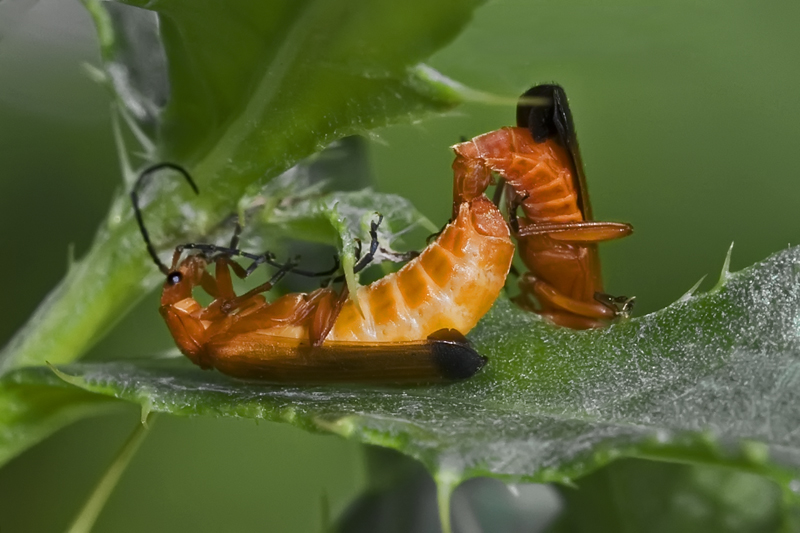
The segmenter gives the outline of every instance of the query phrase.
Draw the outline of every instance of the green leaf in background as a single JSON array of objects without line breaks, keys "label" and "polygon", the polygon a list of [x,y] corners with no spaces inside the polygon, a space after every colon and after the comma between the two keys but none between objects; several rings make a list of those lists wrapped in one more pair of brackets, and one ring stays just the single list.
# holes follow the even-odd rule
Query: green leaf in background
[{"label": "green leaf in background", "polygon": [[623,460],[581,479],[575,487],[561,487],[560,491],[565,501],[565,512],[552,529],[553,533],[575,533],[601,531],[648,531],[654,533],[724,531],[734,533],[761,533],[798,530],[798,507],[787,506],[778,486],[764,478],[730,469],[635,460]]},{"label": "green leaf in background", "polygon": [[[333,531],[344,533],[368,533],[379,530],[383,533],[438,532],[440,522],[436,483],[422,465],[392,450],[368,445],[364,451],[370,475],[370,484],[361,496],[351,503],[341,515]],[[557,490],[549,485],[539,484],[508,484],[493,478],[480,477],[464,482],[453,492],[450,509],[453,530],[457,532],[540,533],[557,516],[562,507]]]},{"label": "green leaf in background", "polygon": [[[374,214],[382,215],[383,219],[378,229],[379,239],[382,247],[390,248],[406,232],[418,226],[431,234],[439,230],[406,199],[396,195],[379,193],[369,188],[356,191],[323,193],[319,187],[308,184],[295,173],[304,167],[299,165],[269,184],[261,193],[265,201],[272,201],[276,207],[265,209],[250,231],[256,234],[266,231],[273,235],[279,235],[287,238],[337,246],[345,234],[359,236],[363,241],[368,242],[368,222],[375,219]],[[342,215],[343,225],[337,228],[329,222],[334,210]]]},{"label": "green leaf in background", "polygon": [[[274,386],[230,379],[218,373],[200,370],[182,359],[166,362],[77,364],[61,368],[69,382],[85,390],[141,404],[145,410],[183,415],[231,416],[282,421],[313,431],[330,431],[368,443],[393,448],[422,461],[440,482],[450,486],[469,477],[486,475],[508,480],[569,483],[616,458],[630,456],[725,465],[772,478],[782,488],[787,501],[797,502],[800,449],[795,434],[800,422],[798,339],[797,325],[800,313],[800,247],[778,253],[760,264],[735,274],[723,273],[723,285],[709,293],[688,296],[661,311],[600,330],[579,332],[554,327],[501,299],[470,336],[477,350],[490,358],[487,367],[476,377],[453,386],[403,389]],[[54,383],[48,369],[23,369],[10,375],[16,382],[36,384]]]}]

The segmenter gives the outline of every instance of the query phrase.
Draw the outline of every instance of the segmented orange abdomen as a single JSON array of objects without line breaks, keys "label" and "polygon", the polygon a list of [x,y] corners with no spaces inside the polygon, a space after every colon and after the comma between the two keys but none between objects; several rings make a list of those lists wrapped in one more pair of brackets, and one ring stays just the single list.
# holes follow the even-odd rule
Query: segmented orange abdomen
[{"label": "segmented orange abdomen", "polygon": [[470,141],[453,146],[458,158],[479,160],[489,169],[501,175],[515,190],[517,194],[527,198],[522,202],[521,207],[526,217],[533,222],[563,222],[584,220],[579,204],[580,189],[574,174],[570,157],[564,148],[551,139],[538,143],[534,141],[527,128],[507,127],[474,138]]},{"label": "segmented orange abdomen", "polygon": [[461,204],[457,218],[421,254],[398,271],[358,290],[361,313],[352,300],[344,305],[326,341],[393,342],[420,340],[443,328],[453,328],[465,335],[491,307],[504,285],[514,251],[507,226],[499,210],[486,197],[479,197]]}]

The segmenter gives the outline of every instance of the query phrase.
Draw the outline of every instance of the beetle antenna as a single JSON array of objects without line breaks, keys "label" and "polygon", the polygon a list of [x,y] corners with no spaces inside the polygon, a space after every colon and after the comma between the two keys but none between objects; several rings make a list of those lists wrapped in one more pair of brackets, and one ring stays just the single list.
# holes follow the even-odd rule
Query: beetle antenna
[{"label": "beetle antenna", "polygon": [[182,175],[187,181],[196,194],[199,194],[199,190],[189,174],[183,167],[177,164],[168,162],[163,162],[151,166],[142,171],[136,181],[131,191],[130,196],[138,225],[149,254],[161,272],[165,275],[169,274],[170,270],[160,259],[153,245],[144,223],[141,210],[139,204],[139,197],[138,193],[144,182],[153,174],[163,169],[170,169],[176,171]]}]

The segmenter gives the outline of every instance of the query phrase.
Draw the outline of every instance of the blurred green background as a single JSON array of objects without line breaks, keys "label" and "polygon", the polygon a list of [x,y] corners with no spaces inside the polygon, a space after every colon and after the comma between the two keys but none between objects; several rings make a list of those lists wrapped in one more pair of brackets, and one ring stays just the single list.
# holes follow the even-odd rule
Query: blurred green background
[{"label": "blurred green background", "polygon": [[[612,0],[606,2],[495,0],[479,9],[471,26],[452,44],[429,61],[446,75],[473,87],[512,98],[534,83],[556,81],[566,87],[575,117],[596,218],[631,222],[637,231],[632,238],[601,247],[606,284],[611,293],[637,295],[637,314],[654,311],[675,300],[706,273],[705,289],[713,285],[729,244],[734,240],[733,269],[745,267],[798,240],[796,207],[800,206],[800,185],[795,183],[795,145],[800,136],[800,104],[795,96],[800,85],[800,4],[731,0],[654,2]],[[77,257],[85,252],[120,180],[110,129],[107,94],[84,75],[80,62],[99,63],[92,24],[77,1],[42,0],[38,2],[0,2],[0,223],[4,253],[0,342],[4,343],[64,274],[71,244]],[[101,516],[96,531],[316,531],[320,522],[320,499],[326,494],[335,513],[366,484],[359,445],[336,438],[306,434],[292,427],[244,421],[161,417]],[[66,525],[139,417],[133,408],[124,416],[87,420],[66,429],[16,459],[0,471],[0,531],[56,531]],[[377,131],[369,146],[378,189],[407,196],[438,225],[447,220],[451,190],[449,144],[512,123],[514,108],[471,103],[446,116]],[[154,293],[93,350],[89,357],[134,357],[167,350],[173,345],[160,319]]]}]

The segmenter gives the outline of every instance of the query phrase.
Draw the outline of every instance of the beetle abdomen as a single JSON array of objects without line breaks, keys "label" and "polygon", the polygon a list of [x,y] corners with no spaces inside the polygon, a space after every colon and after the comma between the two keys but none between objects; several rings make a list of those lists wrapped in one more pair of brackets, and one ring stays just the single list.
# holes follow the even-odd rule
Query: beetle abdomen
[{"label": "beetle abdomen", "polygon": [[420,256],[411,261],[397,272],[359,289],[358,296],[361,310],[350,300],[344,305],[334,326],[326,341],[395,342],[423,339],[440,329],[452,329],[467,333],[489,309],[502,289],[514,252],[508,229],[498,209],[485,196],[461,204],[458,216]]},{"label": "beetle abdomen", "polygon": [[471,141],[476,147],[475,151],[483,159],[488,168],[501,175],[523,200],[521,206],[524,213],[532,222],[564,222],[585,220],[579,206],[578,187],[568,152],[553,139],[538,143],[534,141],[529,131],[524,128],[512,128],[508,127],[479,136]]}]

